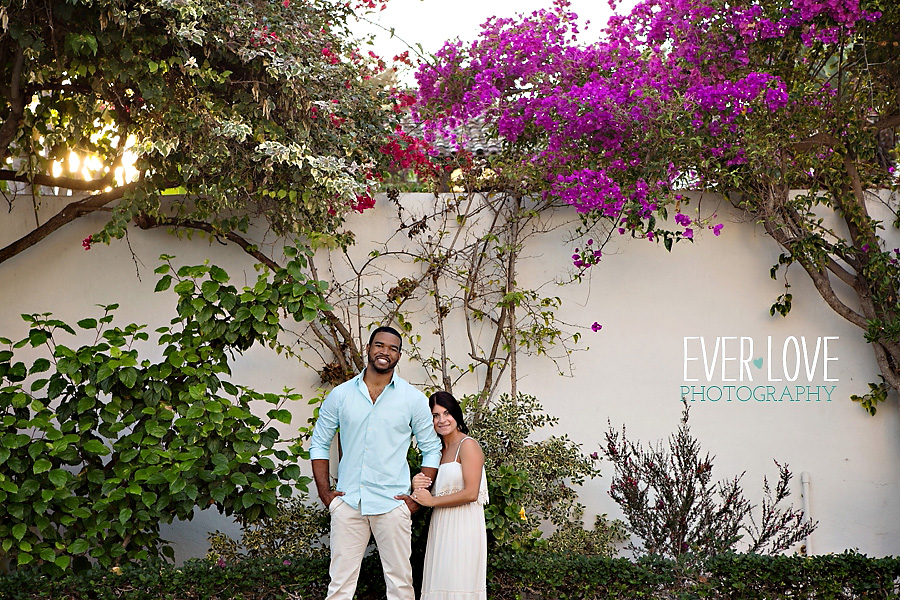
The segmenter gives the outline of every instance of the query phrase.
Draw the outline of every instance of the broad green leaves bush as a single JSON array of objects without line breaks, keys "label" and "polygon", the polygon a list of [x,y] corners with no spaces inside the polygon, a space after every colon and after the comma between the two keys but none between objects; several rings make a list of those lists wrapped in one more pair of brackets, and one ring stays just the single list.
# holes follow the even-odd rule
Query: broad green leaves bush
[{"label": "broad green leaves bush", "polygon": [[[558,419],[546,413],[536,397],[519,393],[515,398],[505,394],[482,412],[479,419],[471,424],[471,435],[480,442],[485,455],[485,467],[489,486],[490,504],[484,508],[489,538],[496,546],[518,551],[548,543],[553,550],[613,555],[615,544],[623,539],[623,524],[598,518],[592,531],[583,530],[583,506],[578,501],[577,487],[600,473],[591,458],[582,453],[580,446],[564,435],[534,441],[531,436],[540,428],[554,425]],[[538,528],[545,523],[551,525],[555,531],[548,540],[539,540],[541,533]]]},{"label": "broad green leaves bush", "polygon": [[[173,554],[160,537],[159,524],[192,517],[195,510],[211,507],[245,522],[276,515],[276,498],[290,496],[295,488],[305,491],[309,479],[301,475],[296,460],[307,457],[300,440],[281,440],[274,423],[290,423],[291,413],[284,405],[300,398],[289,390],[279,394],[257,392],[229,381],[231,359],[258,342],[280,350],[277,335],[282,330],[279,312],[283,310],[298,320],[314,318],[322,304],[320,283],[304,278],[305,258],[295,250],[287,249],[292,258],[286,269],[261,274],[255,286],[237,291],[222,268],[206,265],[173,269],[169,261],[156,271],[162,275],[157,291],[173,286],[178,297],[177,314],[169,326],[156,329],[158,349],[142,325],[114,326],[114,305],[104,307],[102,317],[79,320],[75,328],[47,314],[22,316],[31,326],[27,337],[17,342],[0,339],[7,349],[0,351],[0,550],[14,565],[36,567],[51,573],[93,562],[105,566]],[[43,348],[44,355],[26,362],[17,359],[17,351],[30,347],[32,354]],[[253,413],[250,403],[270,405],[264,417]],[[71,344],[93,335],[91,344]],[[141,358],[142,350],[156,358]]]}]

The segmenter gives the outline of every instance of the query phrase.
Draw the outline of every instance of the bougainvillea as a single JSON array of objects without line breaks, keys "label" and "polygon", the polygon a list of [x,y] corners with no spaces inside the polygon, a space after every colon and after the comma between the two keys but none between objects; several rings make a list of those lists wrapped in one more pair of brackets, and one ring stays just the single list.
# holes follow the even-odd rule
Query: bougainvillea
[{"label": "bougainvillea", "polygon": [[[693,165],[680,164],[660,150],[669,140],[659,139],[660,125],[668,120],[688,117],[681,135],[703,135],[709,155],[724,166],[747,162],[740,129],[755,112],[774,113],[789,104],[788,86],[782,74],[750,62],[754,46],[798,34],[807,48],[850,36],[861,22],[877,19],[880,13],[862,10],[856,2],[744,2],[643,0],[628,16],[614,16],[599,39],[591,44],[578,44],[579,22],[566,0],[557,0],[552,8],[514,19],[493,18],[484,25],[480,38],[467,47],[458,41],[445,44],[435,63],[421,66],[417,76],[420,87],[419,116],[430,124],[432,134],[451,134],[461,123],[480,118],[490,132],[535,166],[534,188],[560,197],[584,213],[597,213],[651,239],[658,224],[654,216],[678,199],[675,192],[707,175]],[[684,222],[675,237],[692,237],[693,230]],[[671,240],[668,231],[661,238]]]},{"label": "bougainvillea", "polygon": [[[668,248],[707,229],[718,237],[724,224],[713,215],[702,215],[694,204],[706,193],[715,193],[761,224],[784,252],[773,271],[796,264],[805,271],[826,303],[838,314],[866,332],[885,382],[859,398],[871,413],[889,388],[900,389],[900,272],[881,229],[899,216],[894,205],[883,203],[894,215],[873,219],[866,204],[873,190],[898,188],[895,171],[900,104],[900,6],[889,0],[640,0],[628,15],[616,15],[592,42],[580,42],[579,22],[566,0],[557,0],[551,10],[487,21],[475,43],[448,42],[433,62],[419,69],[420,97],[415,109],[433,136],[460,136],[460,124],[482,123],[486,134],[503,143],[504,164],[534,194],[549,194],[563,199],[588,218],[606,222],[611,230],[662,243]],[[772,313],[788,314],[791,296],[786,292],[773,304]],[[847,286],[855,292],[851,301],[835,293],[835,286]],[[576,269],[587,267],[584,250],[573,254]]]}]

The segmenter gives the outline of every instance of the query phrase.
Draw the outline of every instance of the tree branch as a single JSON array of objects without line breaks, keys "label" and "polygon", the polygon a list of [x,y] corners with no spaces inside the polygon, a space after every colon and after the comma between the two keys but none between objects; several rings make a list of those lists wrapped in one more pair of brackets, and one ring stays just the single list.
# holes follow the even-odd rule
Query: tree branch
[{"label": "tree branch", "polygon": [[60,228],[80,217],[95,211],[114,201],[122,198],[124,194],[138,186],[138,182],[133,182],[106,192],[99,193],[69,204],[46,222],[4,248],[0,250],[0,264],[38,243]]},{"label": "tree branch", "polygon": [[877,132],[887,129],[894,128],[900,126],[900,115],[893,115],[881,119],[872,124],[872,125],[869,127]]},{"label": "tree branch", "polygon": [[108,171],[102,178],[89,180],[67,177],[56,177],[44,174],[22,174],[9,170],[0,170],[0,181],[13,181],[27,184],[61,188],[78,191],[90,191],[101,190],[111,185],[114,181],[114,169],[121,164],[122,156],[117,154],[116,158],[110,166]]},{"label": "tree branch", "polygon": [[810,151],[819,146],[823,146],[834,147],[839,145],[840,143],[838,139],[831,135],[826,133],[819,133],[809,138],[794,143],[792,146],[795,150],[802,152]]},{"label": "tree branch", "polygon": [[4,158],[9,157],[9,146],[14,138],[24,114],[25,96],[21,88],[22,73],[24,65],[24,48],[20,47],[17,52],[13,67],[8,96],[10,107],[10,113],[0,129],[0,152]]},{"label": "tree branch", "polygon": [[187,228],[204,231],[218,237],[225,238],[241,247],[245,252],[261,263],[274,271],[283,267],[260,251],[257,246],[241,236],[233,232],[223,232],[207,222],[189,219],[181,219],[169,217],[156,217],[143,213],[135,217],[134,222],[142,229],[148,229],[162,227]]}]

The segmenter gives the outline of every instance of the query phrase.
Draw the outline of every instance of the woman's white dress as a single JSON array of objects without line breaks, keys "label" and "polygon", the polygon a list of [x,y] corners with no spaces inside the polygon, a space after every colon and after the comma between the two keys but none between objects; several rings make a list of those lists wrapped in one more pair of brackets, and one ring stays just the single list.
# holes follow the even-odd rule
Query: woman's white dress
[{"label": "woman's white dress", "polygon": [[[486,600],[486,575],[487,541],[483,506],[488,502],[486,475],[483,467],[478,500],[460,506],[444,508],[437,507],[433,509],[429,529],[424,566],[421,600]],[[438,497],[463,490],[463,481],[461,463],[455,461],[440,464],[432,493]]]}]

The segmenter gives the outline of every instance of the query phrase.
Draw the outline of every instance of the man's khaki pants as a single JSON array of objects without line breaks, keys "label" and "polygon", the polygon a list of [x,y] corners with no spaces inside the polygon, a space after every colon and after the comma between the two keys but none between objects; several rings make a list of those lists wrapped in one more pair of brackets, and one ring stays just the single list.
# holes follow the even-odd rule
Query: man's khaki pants
[{"label": "man's khaki pants", "polygon": [[364,516],[337,496],[328,508],[331,514],[331,542],[330,583],[326,600],[352,600],[356,589],[362,560],[371,535],[374,535],[383,568],[388,600],[414,600],[414,593],[410,560],[411,550],[411,514],[405,502],[386,514]]}]

